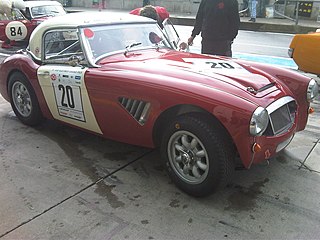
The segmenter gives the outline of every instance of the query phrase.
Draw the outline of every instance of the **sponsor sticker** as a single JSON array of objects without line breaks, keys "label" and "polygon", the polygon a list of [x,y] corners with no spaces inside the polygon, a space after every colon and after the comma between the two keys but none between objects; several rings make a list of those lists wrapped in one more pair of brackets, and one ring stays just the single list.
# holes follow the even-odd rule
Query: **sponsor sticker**
[{"label": "sponsor sticker", "polygon": [[81,96],[82,72],[65,70],[52,70],[50,73],[51,82],[53,87],[56,100],[57,107],[59,115],[62,116],[84,122],[86,121],[85,118]]}]

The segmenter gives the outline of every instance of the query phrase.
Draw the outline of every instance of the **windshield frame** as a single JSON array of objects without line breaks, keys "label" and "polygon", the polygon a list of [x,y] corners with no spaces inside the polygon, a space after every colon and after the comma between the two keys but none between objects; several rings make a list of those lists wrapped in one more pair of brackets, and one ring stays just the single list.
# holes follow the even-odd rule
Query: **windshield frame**
[{"label": "windshield frame", "polygon": [[[149,49],[154,49],[167,48],[174,49],[172,46],[165,33],[156,23],[151,23],[149,22],[143,23],[131,22],[133,23],[113,24],[93,25],[79,26],[80,39],[88,60],[92,66],[99,67],[98,62],[102,59],[106,57],[121,53],[125,55],[129,52],[135,51],[139,51]],[[120,38],[123,42],[117,41],[123,46],[109,51],[105,51],[101,54],[94,54],[95,50],[93,48],[94,43],[92,42],[94,38],[98,36],[99,30],[106,37],[113,37],[112,34],[105,34],[109,32],[113,33],[112,30],[118,31],[127,30],[133,30],[137,33],[141,33],[143,34],[139,37],[144,36],[145,38],[145,33],[149,31],[149,36],[151,32],[156,33],[160,37],[161,41],[157,43],[152,43],[150,39],[146,40],[146,38],[138,39],[137,41],[133,41],[127,38]],[[89,32],[94,35],[90,36],[85,31],[89,31]],[[148,30],[148,31],[143,31],[141,30]],[[120,39],[118,35],[118,39]]]},{"label": "windshield frame", "polygon": [[[44,17],[53,16],[57,16],[62,15],[66,13],[64,8],[62,6],[58,5],[38,5],[40,6],[35,6],[29,7],[29,12],[31,16],[31,19],[35,19]],[[52,11],[51,10],[51,14],[47,14],[35,15],[34,13],[34,9],[37,8],[41,8],[39,7],[46,8],[50,7],[53,8],[58,9],[58,12],[54,12],[56,13],[54,15]]]}]

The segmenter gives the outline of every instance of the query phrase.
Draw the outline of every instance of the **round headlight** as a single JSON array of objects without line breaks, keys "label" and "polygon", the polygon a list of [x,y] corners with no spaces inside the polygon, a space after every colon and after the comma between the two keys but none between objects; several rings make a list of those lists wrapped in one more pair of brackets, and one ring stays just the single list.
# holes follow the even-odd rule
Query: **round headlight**
[{"label": "round headlight", "polygon": [[250,134],[256,136],[260,136],[263,134],[267,127],[269,122],[269,116],[267,110],[262,107],[258,107],[254,112],[251,117],[249,131],[250,129]]},{"label": "round headlight", "polygon": [[310,102],[311,101],[319,95],[319,87],[317,83],[314,79],[311,79],[308,85],[307,90],[307,100]]}]

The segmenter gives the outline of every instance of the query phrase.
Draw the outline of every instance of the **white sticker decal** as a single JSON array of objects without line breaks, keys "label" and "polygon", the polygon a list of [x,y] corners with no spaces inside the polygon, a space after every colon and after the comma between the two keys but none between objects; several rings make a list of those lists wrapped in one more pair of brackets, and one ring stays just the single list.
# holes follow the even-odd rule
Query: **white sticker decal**
[{"label": "white sticker decal", "polygon": [[53,87],[56,100],[57,107],[59,115],[65,117],[84,122],[86,121],[83,109],[81,94],[82,73],[78,72],[63,70],[54,70],[50,72],[51,83]]},{"label": "white sticker decal", "polygon": [[193,58],[184,58],[183,60],[188,63],[192,63],[196,69],[200,72],[206,73],[207,74],[211,72],[222,73],[235,73],[239,74],[243,73],[246,74],[250,72],[241,66],[233,61],[220,59],[213,59]]},{"label": "white sticker decal", "polygon": [[21,22],[17,21],[13,21],[9,23],[8,23],[5,29],[5,33],[8,39],[10,40],[19,41],[25,39],[27,35],[27,27]]}]

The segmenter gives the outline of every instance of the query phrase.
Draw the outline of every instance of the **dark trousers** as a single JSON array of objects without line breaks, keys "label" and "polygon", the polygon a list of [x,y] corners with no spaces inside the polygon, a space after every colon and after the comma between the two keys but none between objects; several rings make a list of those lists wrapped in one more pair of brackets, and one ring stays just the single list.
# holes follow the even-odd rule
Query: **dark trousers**
[{"label": "dark trousers", "polygon": [[218,55],[232,57],[232,53],[231,46],[233,41],[227,40],[220,41],[212,40],[202,39],[202,46],[201,53],[206,54]]},{"label": "dark trousers", "polygon": [[147,5],[150,5],[150,0],[143,0],[143,7]]}]

